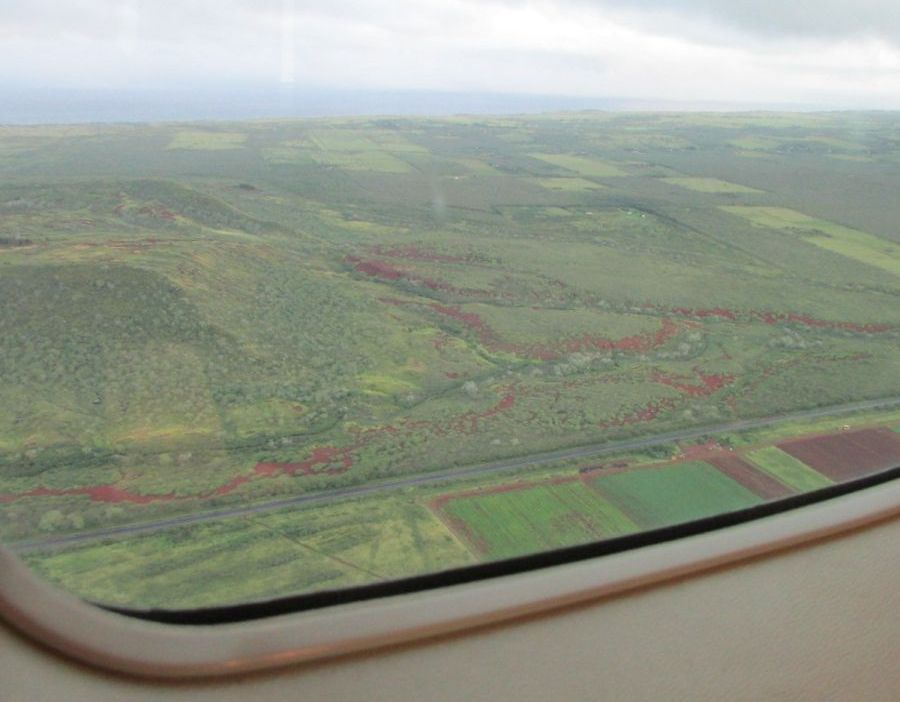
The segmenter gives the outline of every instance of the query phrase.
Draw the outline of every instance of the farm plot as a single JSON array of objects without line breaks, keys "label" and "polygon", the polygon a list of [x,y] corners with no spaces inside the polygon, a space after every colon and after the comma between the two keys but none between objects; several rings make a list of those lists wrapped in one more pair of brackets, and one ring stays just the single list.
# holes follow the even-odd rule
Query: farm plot
[{"label": "farm plot", "polygon": [[685,462],[671,465],[663,465],[601,475],[591,480],[591,485],[601,494],[643,528],[653,528],[685,522],[716,514],[737,510],[761,502],[760,497],[707,463]]},{"label": "farm plot", "polygon": [[800,231],[805,242],[872,266],[879,268],[900,276],[900,246],[893,242],[825,220],[815,218],[787,208],[772,207],[725,206],[721,209],[743,218],[755,225],[769,228]]},{"label": "farm plot", "polygon": [[616,507],[587,489],[581,481],[571,480],[565,482],[549,482],[541,484],[513,484],[488,490],[443,496],[432,502],[432,508],[481,555],[493,559],[506,558],[542,550],[567,546],[635,531],[637,526]]},{"label": "farm plot", "polygon": [[709,193],[738,194],[761,194],[762,191],[749,187],[715,178],[701,177],[668,177],[663,179],[665,182],[698,192]]},{"label": "farm plot", "polygon": [[237,149],[243,147],[248,136],[243,132],[203,130],[195,129],[193,130],[181,130],[176,133],[166,148],[170,150],[184,149],[188,150],[211,151]]},{"label": "farm plot", "polygon": [[540,179],[539,182],[543,187],[553,191],[572,192],[583,192],[593,190],[603,189],[605,186],[582,178],[574,177],[556,177]]},{"label": "farm plot", "polygon": [[900,437],[885,428],[878,428],[789,441],[778,444],[778,448],[813,468],[824,475],[836,481],[845,481],[900,465]]},{"label": "farm plot", "polygon": [[554,154],[532,153],[532,157],[567,170],[575,172],[587,177],[615,177],[628,176],[626,172],[613,163],[600,159],[564,154]]},{"label": "farm plot", "polygon": [[832,481],[790,455],[775,447],[768,447],[747,453],[748,459],[759,468],[786,485],[800,492],[810,491],[831,485]]},{"label": "farm plot", "polygon": [[708,462],[713,465],[726,475],[741,484],[746,488],[764,499],[776,499],[788,496],[793,492],[790,488],[767,474],[759,470],[739,456],[729,454],[711,458]]},{"label": "farm plot", "polygon": [[27,561],[40,575],[74,593],[109,604],[186,608],[291,595],[318,589],[344,587],[384,578],[395,578],[466,564],[473,558],[429,511],[406,497],[377,497],[303,509],[291,509],[260,515],[226,519],[216,523],[185,526],[110,543],[89,544],[66,551],[28,554]]}]

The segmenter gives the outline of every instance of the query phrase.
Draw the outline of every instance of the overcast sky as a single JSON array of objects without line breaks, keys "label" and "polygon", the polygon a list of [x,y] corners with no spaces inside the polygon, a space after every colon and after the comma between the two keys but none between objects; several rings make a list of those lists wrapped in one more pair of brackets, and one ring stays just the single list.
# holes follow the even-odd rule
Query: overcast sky
[{"label": "overcast sky", "polygon": [[0,0],[0,87],[209,87],[286,84],[335,88],[422,89],[720,101],[812,103],[858,107],[900,107],[900,0],[329,0],[176,0]]}]

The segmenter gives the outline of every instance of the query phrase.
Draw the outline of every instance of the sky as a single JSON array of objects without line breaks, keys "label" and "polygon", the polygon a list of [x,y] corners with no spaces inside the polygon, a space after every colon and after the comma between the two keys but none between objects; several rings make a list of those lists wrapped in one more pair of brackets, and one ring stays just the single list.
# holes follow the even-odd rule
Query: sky
[{"label": "sky", "polygon": [[181,0],[172,3],[156,0],[0,0],[0,88],[156,88],[213,89],[254,86],[359,90],[423,90],[752,103],[784,103],[863,108],[900,108],[900,2],[896,0],[391,0]]}]

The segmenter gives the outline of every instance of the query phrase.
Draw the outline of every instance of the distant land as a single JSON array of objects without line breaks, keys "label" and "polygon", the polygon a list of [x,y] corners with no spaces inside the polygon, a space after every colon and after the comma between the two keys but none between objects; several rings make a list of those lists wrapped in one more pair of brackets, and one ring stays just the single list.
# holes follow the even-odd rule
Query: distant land
[{"label": "distant land", "polygon": [[268,88],[188,89],[131,89],[0,88],[0,124],[56,124],[146,122],[381,115],[440,116],[459,114],[531,114],[545,112],[584,110],[622,111],[724,111],[833,109],[833,106],[650,100],[618,97],[598,97],[422,91],[384,91],[292,88],[287,85]]}]

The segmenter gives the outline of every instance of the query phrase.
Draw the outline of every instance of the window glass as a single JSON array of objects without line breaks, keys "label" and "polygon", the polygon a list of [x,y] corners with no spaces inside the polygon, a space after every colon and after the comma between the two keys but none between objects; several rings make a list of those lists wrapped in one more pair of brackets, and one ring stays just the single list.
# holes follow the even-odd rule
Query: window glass
[{"label": "window glass", "polygon": [[890,3],[833,3],[813,19],[777,2],[722,8],[699,2],[486,2],[439,0],[420,4],[184,1],[173,7],[94,0],[73,8],[44,2],[0,6],[0,535],[0,539],[44,577],[90,600],[123,606],[191,608],[343,588],[608,539],[725,513],[873,475],[900,464],[900,153],[898,10]]}]

